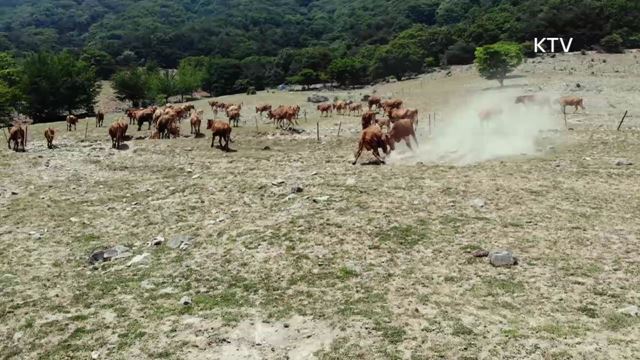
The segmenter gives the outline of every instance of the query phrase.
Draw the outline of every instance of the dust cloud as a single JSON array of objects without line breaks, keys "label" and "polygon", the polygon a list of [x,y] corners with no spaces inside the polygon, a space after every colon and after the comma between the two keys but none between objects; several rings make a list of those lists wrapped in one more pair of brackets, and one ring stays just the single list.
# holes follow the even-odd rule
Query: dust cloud
[{"label": "dust cloud", "polygon": [[[489,160],[521,155],[534,155],[540,152],[537,143],[543,134],[564,128],[562,117],[559,113],[559,106],[550,101],[557,96],[550,94],[538,94],[549,99],[545,104],[515,104],[515,98],[523,92],[502,91],[494,93],[460,97],[460,101],[438,115],[439,119],[429,135],[428,122],[422,114],[417,134],[420,147],[413,153],[401,145],[401,151],[392,153],[388,159],[390,164],[398,163],[407,164],[419,162],[458,165],[466,165]],[[489,119],[482,121],[480,114],[484,111],[494,112]]]}]

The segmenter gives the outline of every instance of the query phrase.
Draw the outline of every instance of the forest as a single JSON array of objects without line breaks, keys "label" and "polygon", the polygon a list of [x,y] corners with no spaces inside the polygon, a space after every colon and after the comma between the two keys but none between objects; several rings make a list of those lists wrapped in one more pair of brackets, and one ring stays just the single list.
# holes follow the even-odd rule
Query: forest
[{"label": "forest", "polygon": [[[87,65],[97,79],[114,79],[126,87],[134,85],[146,88],[134,95],[142,100],[159,101],[173,95],[185,93],[192,83],[214,95],[259,90],[284,83],[304,85],[332,82],[342,86],[365,84],[388,77],[401,78],[440,66],[473,63],[475,49],[480,46],[506,41],[521,44],[527,56],[533,56],[533,37],[573,37],[572,50],[593,49],[610,52],[622,52],[626,48],[640,47],[640,2],[633,0],[355,0],[213,0],[0,0],[0,51],[5,54],[5,63],[22,67],[30,57],[45,53],[49,56],[65,56]],[[0,77],[0,105],[7,102],[10,85],[24,82]]]}]

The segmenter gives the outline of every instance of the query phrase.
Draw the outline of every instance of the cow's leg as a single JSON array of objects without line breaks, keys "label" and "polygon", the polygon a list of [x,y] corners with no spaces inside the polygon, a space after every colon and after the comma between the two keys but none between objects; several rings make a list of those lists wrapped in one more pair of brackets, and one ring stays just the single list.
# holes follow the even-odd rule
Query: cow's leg
[{"label": "cow's leg", "polygon": [[212,135],[211,149],[212,147],[213,149],[215,140],[215,135]]},{"label": "cow's leg", "polygon": [[416,145],[416,148],[420,147],[419,146],[416,135],[415,136],[415,132],[412,131],[412,134],[411,134],[413,138]]},{"label": "cow's leg", "polygon": [[364,146],[363,142],[361,141],[359,145],[359,147],[355,155],[355,158],[353,162],[352,161],[352,165],[356,165],[357,161],[361,154]]},{"label": "cow's leg", "polygon": [[408,148],[412,151],[413,151],[413,149],[411,145],[410,139],[411,138],[407,137],[405,138],[405,142]]}]

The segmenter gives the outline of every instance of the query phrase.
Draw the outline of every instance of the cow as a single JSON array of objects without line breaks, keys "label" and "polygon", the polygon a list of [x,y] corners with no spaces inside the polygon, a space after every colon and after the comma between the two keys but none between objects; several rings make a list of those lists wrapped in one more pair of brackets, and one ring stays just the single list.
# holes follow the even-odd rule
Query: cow
[{"label": "cow", "polygon": [[363,114],[361,118],[362,128],[363,130],[370,126],[372,124],[376,123],[376,112],[369,110]]},{"label": "cow", "polygon": [[171,112],[161,115],[156,124],[156,129],[161,138],[170,138],[170,128],[172,124],[178,121],[176,113]]},{"label": "cow", "polygon": [[333,104],[333,108],[338,114],[339,115],[344,115],[345,110],[347,109],[347,105],[345,101],[338,101]]},{"label": "cow", "polygon": [[102,111],[98,111],[96,115],[96,127],[102,127],[104,121],[105,115]]},{"label": "cow", "polygon": [[358,103],[353,103],[349,105],[348,106],[349,115],[353,114],[351,113],[356,113],[356,115],[360,115],[362,112],[362,104]]},{"label": "cow", "polygon": [[561,105],[563,110],[563,114],[566,113],[566,108],[567,106],[571,106],[575,107],[574,113],[576,113],[580,107],[582,110],[586,110],[583,104],[583,98],[582,98],[575,96],[565,96],[563,97],[562,97],[557,100],[560,104]]},{"label": "cow", "polygon": [[200,134],[200,128],[204,111],[202,110],[197,110],[199,111],[193,113],[190,120],[191,126],[191,134],[195,134],[196,136]]},{"label": "cow", "polygon": [[545,96],[533,95],[522,95],[515,98],[515,104],[521,104],[526,105],[530,104],[536,106],[543,107],[547,107],[551,105],[551,102],[549,98]]},{"label": "cow", "polygon": [[72,115],[68,115],[66,118],[67,128],[68,131],[71,131],[72,125],[75,132],[76,129],[76,126],[78,122],[78,118],[76,116]]},{"label": "cow", "polygon": [[141,110],[143,110],[139,108],[129,108],[125,110],[125,114],[126,114],[129,120],[129,125],[133,124],[135,120],[135,112]]},{"label": "cow", "polygon": [[229,123],[231,123],[233,120],[234,127],[238,127],[239,126],[240,112],[239,110],[233,110],[231,111],[227,111],[227,115]]},{"label": "cow", "polygon": [[355,165],[363,150],[371,151],[376,159],[384,164],[384,160],[380,156],[378,149],[382,149],[385,155],[389,155],[388,140],[388,135],[384,134],[381,129],[376,123],[363,130],[361,134],[357,150],[355,154],[355,158],[352,164]]},{"label": "cow", "polygon": [[489,121],[490,120],[502,114],[503,112],[502,108],[498,107],[490,107],[492,108],[487,108],[480,111],[478,114],[479,119],[483,122]]},{"label": "cow", "polygon": [[418,118],[418,110],[416,109],[402,108],[404,109],[393,109],[389,110],[387,114],[389,119],[392,123],[398,120],[406,118],[411,119],[415,129],[417,128]]},{"label": "cow", "polygon": [[328,104],[324,103],[322,104],[318,104],[317,106],[317,110],[321,112],[321,118],[323,114],[327,117],[329,117],[329,114],[333,112],[333,108],[331,104]]},{"label": "cow", "polygon": [[141,131],[142,127],[142,126],[146,121],[148,124],[148,130],[150,130],[154,117],[154,113],[158,110],[154,107],[150,107],[145,109],[136,111],[134,114],[134,116],[138,126],[138,131]]},{"label": "cow", "polygon": [[49,127],[44,132],[44,136],[47,142],[47,146],[50,150],[51,149],[54,147],[53,142],[55,134],[55,130],[53,128]]},{"label": "cow", "polygon": [[381,105],[384,110],[385,113],[388,113],[390,110],[395,109],[399,109],[403,106],[403,101],[399,99],[392,99],[390,100],[385,100],[381,102]]},{"label": "cow", "polygon": [[378,109],[381,107],[381,98],[377,96],[370,96],[368,100],[368,104],[369,110],[372,110],[374,105],[375,105],[377,110]]},{"label": "cow", "polygon": [[269,111],[268,114],[269,118],[274,120],[274,124],[279,127],[284,129],[284,124],[286,120],[288,129],[291,125],[295,123],[295,119],[296,109],[290,106],[284,106],[280,105],[278,108]]},{"label": "cow", "polygon": [[272,109],[272,106],[268,104],[266,104],[262,105],[256,106],[255,111],[256,109],[256,114],[260,113],[260,117],[262,117],[263,113],[266,112],[267,112]]},{"label": "cow", "polygon": [[9,131],[9,138],[7,139],[8,147],[10,150],[12,141],[13,143],[13,150],[17,152],[20,150],[25,151],[26,133],[25,129],[19,124],[15,124]]},{"label": "cow", "polygon": [[[212,138],[211,147],[214,147],[216,137],[218,137],[219,144],[220,148],[224,149],[225,151],[229,151],[229,142],[231,141],[230,137],[232,129],[229,124],[223,121],[215,120],[207,120],[207,129],[212,131]],[[226,144],[222,145],[222,140],[224,140]]]},{"label": "cow", "polygon": [[391,127],[387,134],[389,138],[388,139],[388,144],[391,150],[395,150],[395,145],[393,144],[404,140],[408,148],[413,151],[411,146],[410,137],[414,137],[413,138],[418,148],[418,142],[415,133],[414,125],[412,119],[401,119],[394,122]]},{"label": "cow", "polygon": [[179,137],[180,135],[180,127],[179,122],[175,121],[173,122],[171,122],[167,130],[169,135],[174,139]]},{"label": "cow", "polygon": [[382,128],[385,127],[387,128],[387,132],[389,130],[391,126],[391,122],[390,119],[386,118],[381,118],[383,119],[377,119],[376,118],[375,123]]},{"label": "cow", "polygon": [[125,122],[118,120],[109,126],[108,132],[111,138],[112,142],[112,148],[119,149],[121,144],[124,140],[125,135],[129,125]]}]

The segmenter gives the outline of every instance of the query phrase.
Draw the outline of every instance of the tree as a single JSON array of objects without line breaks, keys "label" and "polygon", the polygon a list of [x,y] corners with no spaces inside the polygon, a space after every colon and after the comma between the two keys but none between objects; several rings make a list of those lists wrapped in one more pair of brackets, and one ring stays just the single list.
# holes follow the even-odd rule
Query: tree
[{"label": "tree", "polygon": [[603,38],[600,42],[600,44],[603,50],[609,53],[620,53],[624,52],[623,44],[624,42],[621,36],[617,34],[612,34]]},{"label": "tree", "polygon": [[298,84],[303,86],[303,88],[307,88],[311,85],[320,81],[320,75],[313,70],[309,69],[302,69],[299,73],[295,75],[288,78],[287,81],[293,84]]},{"label": "tree", "polygon": [[91,65],[95,70],[98,77],[103,80],[109,79],[114,74],[116,70],[116,66],[115,61],[109,54],[103,51],[92,48],[86,48],[80,58],[83,61]]},{"label": "tree", "polygon": [[328,67],[328,73],[331,79],[335,81],[342,86],[360,84],[366,80],[367,75],[366,70],[367,72],[366,64],[355,58],[343,58],[334,60]]},{"label": "tree", "polygon": [[8,53],[0,53],[0,127],[8,125],[11,119],[11,116],[15,109],[20,99],[20,95],[18,89],[15,88],[19,84],[20,78],[19,68],[13,57]]},{"label": "tree", "polygon": [[417,73],[421,71],[425,60],[420,49],[413,43],[409,41],[399,40],[395,39],[389,45],[380,47],[377,52],[374,58],[372,68],[372,76],[375,78],[381,78],[389,76],[393,76],[399,81],[409,73]]},{"label": "tree", "polygon": [[176,78],[176,87],[177,93],[181,95],[181,101],[184,101],[184,95],[188,94],[189,95],[200,88],[202,84],[204,76],[204,71],[200,70],[194,66],[185,64],[180,64],[177,71]]},{"label": "tree", "polygon": [[169,97],[176,95],[179,93],[176,74],[174,71],[166,70],[160,70],[150,74],[150,93],[147,95],[154,101],[163,100],[166,104],[168,101]]},{"label": "tree", "polygon": [[215,58],[209,58],[204,74],[203,86],[205,90],[209,92],[214,96],[219,96],[232,93],[235,84],[242,74],[242,69],[239,61],[233,59]]},{"label": "tree", "polygon": [[141,101],[148,98],[150,85],[150,76],[143,68],[135,68],[131,69],[118,71],[112,78],[112,85],[116,93],[116,97],[120,100],[126,100],[131,101],[134,107],[140,106]]},{"label": "tree", "polygon": [[99,88],[98,79],[93,68],[89,64],[77,59],[68,52],[64,52],[56,55],[49,53],[39,53],[28,56],[22,63],[22,73],[18,89],[24,96],[24,108],[20,110],[36,121],[53,121],[63,114],[68,114],[77,110],[92,111]]},{"label": "tree", "polygon": [[11,115],[14,111],[13,106],[13,95],[12,91],[6,83],[0,81],[0,128],[8,125],[11,119]]},{"label": "tree", "polygon": [[518,66],[522,63],[523,59],[522,49],[519,44],[504,42],[494,44],[476,48],[475,54],[476,60],[475,59],[476,66],[481,76],[490,80],[497,80],[502,87],[505,77],[510,73]]},{"label": "tree", "polygon": [[466,43],[462,41],[460,41],[455,44],[449,47],[444,54],[444,58],[447,65],[465,65],[473,63],[474,57],[475,46]]}]

